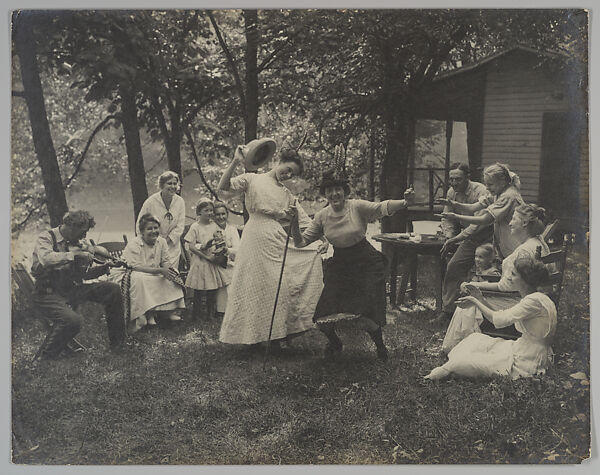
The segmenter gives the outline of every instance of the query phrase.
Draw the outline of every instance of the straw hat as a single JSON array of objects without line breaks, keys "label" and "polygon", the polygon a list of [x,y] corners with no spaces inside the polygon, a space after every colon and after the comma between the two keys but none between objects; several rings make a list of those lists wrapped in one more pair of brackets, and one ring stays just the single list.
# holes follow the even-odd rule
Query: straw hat
[{"label": "straw hat", "polygon": [[247,145],[240,146],[244,157],[244,161],[245,169],[249,171],[254,171],[266,165],[275,153],[277,147],[274,139],[266,137],[265,138],[257,139],[250,141]]}]

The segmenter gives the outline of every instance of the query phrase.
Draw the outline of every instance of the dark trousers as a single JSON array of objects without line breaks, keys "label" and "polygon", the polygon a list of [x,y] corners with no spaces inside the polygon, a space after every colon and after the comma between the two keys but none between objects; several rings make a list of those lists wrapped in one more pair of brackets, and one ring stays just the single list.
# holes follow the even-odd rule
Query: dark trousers
[{"label": "dark trousers", "polygon": [[33,296],[33,302],[39,312],[52,322],[53,326],[45,347],[42,351],[43,357],[52,358],[58,356],[72,338],[77,335],[83,322],[83,317],[74,310],[79,304],[85,301],[92,301],[102,304],[105,308],[109,339],[111,347],[116,346],[125,339],[126,332],[120,287],[116,283],[104,282],[82,284],[75,287],[65,296],[52,292],[47,293],[35,292]]},{"label": "dark trousers", "polygon": [[459,295],[460,290],[460,286],[467,278],[469,271],[474,265],[474,261],[475,251],[478,246],[487,242],[491,242],[493,237],[493,226],[490,225],[478,231],[468,238],[461,242],[454,254],[447,265],[442,288],[442,308],[443,312],[451,314],[455,309],[455,302]]}]

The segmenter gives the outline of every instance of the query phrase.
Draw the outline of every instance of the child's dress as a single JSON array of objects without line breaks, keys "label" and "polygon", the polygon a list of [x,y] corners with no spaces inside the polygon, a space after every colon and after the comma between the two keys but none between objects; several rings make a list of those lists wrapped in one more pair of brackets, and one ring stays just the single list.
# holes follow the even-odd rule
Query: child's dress
[{"label": "child's dress", "polygon": [[[229,284],[228,275],[221,270],[219,266],[208,261],[191,252],[191,262],[190,267],[186,281],[186,287],[198,290],[214,290],[225,286]],[[191,225],[189,230],[184,239],[188,243],[191,248],[199,249],[206,246],[208,242],[212,240],[214,232],[220,228],[213,222],[205,225],[197,222]],[[205,250],[204,253],[209,253],[211,250]]]},{"label": "child's dress", "polygon": [[535,292],[524,297],[516,305],[506,309],[493,312],[492,319],[495,327],[502,328],[513,324],[523,335],[515,341],[492,337],[479,333],[472,333],[455,346],[448,355],[448,362],[440,367],[447,371],[464,377],[484,377],[496,375],[509,376],[513,379],[544,373],[551,363],[552,359],[551,341],[556,329],[557,317],[556,307],[550,298],[541,292]]}]

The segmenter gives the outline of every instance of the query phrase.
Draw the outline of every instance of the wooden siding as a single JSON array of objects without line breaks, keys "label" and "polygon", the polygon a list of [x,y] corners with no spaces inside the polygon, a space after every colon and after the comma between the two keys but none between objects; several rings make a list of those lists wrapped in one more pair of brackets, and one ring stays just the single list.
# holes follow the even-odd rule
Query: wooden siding
[{"label": "wooden siding", "polygon": [[485,167],[497,161],[508,164],[521,178],[521,191],[525,201],[538,202],[540,169],[542,118],[544,112],[567,110],[568,104],[556,94],[562,92],[561,86],[554,76],[546,74],[542,69],[535,69],[535,58],[518,55],[511,55],[496,62],[488,68],[484,109],[482,166]]}]

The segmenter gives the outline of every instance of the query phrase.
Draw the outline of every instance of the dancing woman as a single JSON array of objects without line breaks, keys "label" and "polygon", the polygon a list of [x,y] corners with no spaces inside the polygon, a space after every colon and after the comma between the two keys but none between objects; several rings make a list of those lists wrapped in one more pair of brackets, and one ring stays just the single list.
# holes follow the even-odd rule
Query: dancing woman
[{"label": "dancing woman", "polygon": [[[246,207],[249,213],[249,219],[244,228],[236,257],[231,284],[228,288],[228,299],[219,337],[223,343],[254,345],[268,340],[271,320],[287,236],[286,231],[282,225],[289,225],[289,216],[287,212],[297,200],[282,183],[303,172],[303,163],[297,152],[285,151],[281,153],[278,163],[267,173],[245,173],[232,179],[234,169],[244,161],[243,151],[238,148],[230,165],[219,182],[219,190],[243,192]],[[322,276],[322,261],[316,249],[297,249],[289,246],[271,336],[276,348],[279,340],[305,331],[312,327],[312,316],[323,285]],[[303,224],[307,225],[311,220],[299,206],[298,213]]]},{"label": "dancing woman", "polygon": [[406,190],[404,200],[388,200],[377,203],[355,199],[348,199],[350,189],[345,175],[340,171],[325,172],[320,187],[320,193],[325,196],[329,205],[317,212],[310,226],[301,233],[298,220],[292,220],[292,234],[296,247],[301,248],[324,236],[334,246],[334,255],[327,263],[324,281],[324,288],[317,305],[314,316],[314,320],[330,341],[326,349],[326,356],[331,356],[341,351],[343,346],[335,330],[338,321],[349,318],[357,320],[356,324],[368,332],[376,346],[378,358],[387,361],[388,353],[382,338],[382,328],[386,322],[385,265],[385,257],[370,244],[365,237],[368,223],[406,208],[414,199],[414,191],[410,189]]}]

